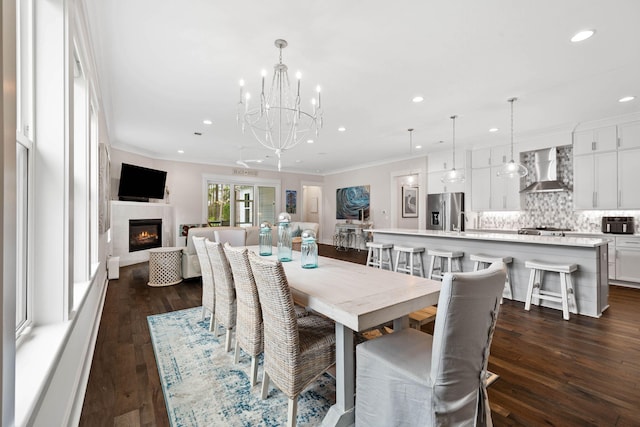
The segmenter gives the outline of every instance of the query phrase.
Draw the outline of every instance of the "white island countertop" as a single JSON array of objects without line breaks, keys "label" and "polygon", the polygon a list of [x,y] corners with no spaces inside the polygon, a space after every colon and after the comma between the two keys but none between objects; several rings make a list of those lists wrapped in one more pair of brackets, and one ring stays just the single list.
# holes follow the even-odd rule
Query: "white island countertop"
[{"label": "white island countertop", "polygon": [[551,236],[527,235],[498,232],[471,231],[467,232],[452,232],[433,230],[399,229],[371,229],[366,230],[373,233],[431,237],[437,237],[457,239],[482,240],[488,241],[520,243],[561,246],[584,247],[596,247],[608,244],[608,240],[603,238],[595,238],[564,236]]}]

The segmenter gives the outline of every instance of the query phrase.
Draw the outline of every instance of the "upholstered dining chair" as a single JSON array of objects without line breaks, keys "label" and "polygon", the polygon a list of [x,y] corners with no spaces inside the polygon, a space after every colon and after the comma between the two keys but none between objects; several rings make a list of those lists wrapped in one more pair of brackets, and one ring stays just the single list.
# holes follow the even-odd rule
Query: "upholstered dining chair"
[{"label": "upholstered dining chair", "polygon": [[216,242],[223,244],[227,242],[232,246],[236,247],[245,246],[246,238],[246,230],[242,229],[228,229],[224,230],[214,230],[214,235]]},{"label": "upholstered dining chair", "polygon": [[236,295],[231,268],[224,252],[222,244],[218,242],[205,241],[205,244],[213,272],[215,296],[215,319],[214,330],[217,333],[219,326],[226,329],[225,351],[229,352],[231,348],[231,336],[236,324]]},{"label": "upholstered dining chair", "polygon": [[215,301],[213,274],[210,261],[205,244],[205,237],[192,236],[193,242],[201,269],[202,275],[202,320],[206,317],[207,311],[211,314],[209,326],[209,331],[213,331],[215,321],[214,317]]},{"label": "upholstered dining chair", "polygon": [[462,273],[445,273],[439,298],[433,336],[413,329],[404,329],[361,344],[356,347],[356,427],[395,426],[419,425],[424,426],[492,426],[491,416],[485,383],[490,346],[499,310],[506,274],[505,264],[493,263],[490,268],[476,272]]},{"label": "upholstered dining chair", "polygon": [[267,398],[270,380],[288,397],[288,409],[287,426],[296,426],[298,395],[311,383],[335,363],[335,326],[333,322],[314,314],[299,318],[295,314],[294,303],[283,267],[280,261],[264,259],[250,251],[249,259],[256,282],[263,314],[264,336],[264,373],[262,387],[262,399]]}]

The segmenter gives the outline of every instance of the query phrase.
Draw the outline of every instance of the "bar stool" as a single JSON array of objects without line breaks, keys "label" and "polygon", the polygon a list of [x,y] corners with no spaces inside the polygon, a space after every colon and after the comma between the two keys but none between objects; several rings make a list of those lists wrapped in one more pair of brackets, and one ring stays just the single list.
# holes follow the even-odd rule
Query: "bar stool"
[{"label": "bar stool", "polygon": [[[530,309],[532,298],[534,298],[534,304],[539,305],[539,300],[544,300],[562,303],[563,319],[569,321],[570,311],[577,315],[577,306],[572,281],[571,273],[578,269],[577,264],[556,264],[533,260],[525,262],[525,267],[531,269],[525,305],[525,310],[529,311]],[[556,272],[560,274],[560,292],[554,292],[542,289],[542,271]]]},{"label": "bar stool", "polygon": [[[511,256],[498,257],[482,254],[470,254],[470,260],[474,262],[474,266],[473,271],[478,271],[482,267],[483,269],[489,267],[487,266],[495,262],[502,262],[507,264],[506,278],[505,282],[505,286],[503,294],[509,299],[513,299],[511,287],[510,270],[508,264],[512,263],[513,259]],[[501,299],[501,305],[502,303],[502,297]]]},{"label": "bar stool", "polygon": [[[425,247],[417,247],[395,246],[394,249],[396,251],[395,268],[395,272],[400,272],[407,273],[411,275],[417,275],[421,277],[425,277],[422,256],[425,251]],[[401,254],[404,259],[402,265],[400,260]]]},{"label": "bar stool", "polygon": [[[391,250],[393,248],[393,244],[387,243],[371,242],[367,242],[366,245],[368,248],[367,262],[366,265],[382,269],[386,265],[390,271],[393,271],[393,266]],[[384,259],[385,252],[388,258],[385,261]]]},{"label": "bar stool", "polygon": [[[445,272],[444,269],[444,260],[447,259],[447,272],[452,272],[452,260],[455,259],[458,261],[458,271],[462,271],[461,257],[463,257],[464,253],[460,251],[450,251],[430,249],[427,251],[427,255],[431,256],[427,278],[431,279],[434,278],[441,280]],[[434,273],[436,258],[439,261],[438,274]]]}]

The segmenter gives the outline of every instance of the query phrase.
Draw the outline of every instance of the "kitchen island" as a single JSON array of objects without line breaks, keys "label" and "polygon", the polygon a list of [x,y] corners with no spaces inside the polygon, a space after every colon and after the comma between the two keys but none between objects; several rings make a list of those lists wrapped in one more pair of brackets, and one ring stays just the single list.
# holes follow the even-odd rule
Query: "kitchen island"
[{"label": "kitchen island", "polygon": [[[600,317],[608,305],[608,239],[562,236],[543,236],[482,232],[448,232],[429,230],[390,229],[370,229],[375,242],[388,243],[405,246],[420,246],[426,249],[454,250],[465,252],[462,261],[463,271],[473,271],[473,263],[468,256],[472,254],[482,254],[499,257],[508,256],[514,257],[510,267],[513,300],[525,302],[530,270],[525,267],[525,261],[532,260],[554,263],[578,264],[578,271],[573,273],[573,283],[579,314],[595,317]],[[547,273],[544,279],[546,289],[559,291],[559,274]],[[561,304],[548,301],[540,301],[541,305],[561,310]],[[425,270],[429,261],[425,253]]]}]

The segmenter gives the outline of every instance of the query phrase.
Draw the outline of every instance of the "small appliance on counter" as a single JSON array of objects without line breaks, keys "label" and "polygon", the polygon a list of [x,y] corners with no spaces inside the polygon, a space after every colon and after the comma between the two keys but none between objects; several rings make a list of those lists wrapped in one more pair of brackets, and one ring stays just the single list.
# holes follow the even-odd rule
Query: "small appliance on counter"
[{"label": "small appliance on counter", "polygon": [[621,234],[634,234],[635,227],[634,224],[634,217],[602,217],[602,233]]}]

